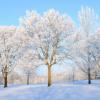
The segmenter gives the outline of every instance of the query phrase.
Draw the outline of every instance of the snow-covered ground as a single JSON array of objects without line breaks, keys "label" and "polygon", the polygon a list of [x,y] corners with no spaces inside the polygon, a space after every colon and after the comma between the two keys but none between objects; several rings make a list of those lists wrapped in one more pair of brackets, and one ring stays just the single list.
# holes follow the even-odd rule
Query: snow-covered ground
[{"label": "snow-covered ground", "polygon": [[100,81],[93,81],[93,84],[92,85],[84,84],[82,84],[87,82],[85,81],[76,81],[78,82],[70,83],[64,83],[54,84],[50,87],[46,87],[48,86],[44,84],[40,85],[28,85],[30,86],[22,85],[9,86],[8,88],[0,88],[0,100],[100,100]]}]

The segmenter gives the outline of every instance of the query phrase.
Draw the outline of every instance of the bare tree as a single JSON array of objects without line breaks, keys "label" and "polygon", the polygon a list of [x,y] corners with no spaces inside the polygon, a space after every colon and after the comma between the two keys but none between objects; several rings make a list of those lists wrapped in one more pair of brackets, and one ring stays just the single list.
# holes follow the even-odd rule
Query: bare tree
[{"label": "bare tree", "polygon": [[25,67],[24,70],[24,72],[26,76],[26,84],[29,85],[30,83],[30,77],[31,77],[33,73],[33,69],[31,68]]}]

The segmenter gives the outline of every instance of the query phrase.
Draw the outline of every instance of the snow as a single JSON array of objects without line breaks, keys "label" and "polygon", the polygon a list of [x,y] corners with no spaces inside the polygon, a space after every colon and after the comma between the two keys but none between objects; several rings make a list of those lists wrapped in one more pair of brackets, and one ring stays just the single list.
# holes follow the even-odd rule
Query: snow
[{"label": "snow", "polygon": [[76,81],[78,82],[70,83],[62,83],[56,84],[56,83],[51,86],[52,87],[47,87],[47,85],[46,84],[30,85],[29,86],[25,85],[14,85],[10,86],[7,88],[0,88],[0,100],[100,100],[100,81],[93,81],[93,84],[89,85],[87,84],[83,84],[87,82],[85,81]]}]

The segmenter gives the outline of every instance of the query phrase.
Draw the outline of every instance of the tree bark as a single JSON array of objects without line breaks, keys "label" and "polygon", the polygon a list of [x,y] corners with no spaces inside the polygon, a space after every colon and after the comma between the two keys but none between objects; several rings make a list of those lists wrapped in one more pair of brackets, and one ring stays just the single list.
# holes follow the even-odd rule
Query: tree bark
[{"label": "tree bark", "polygon": [[48,65],[48,87],[51,86],[51,67],[52,66]]},{"label": "tree bark", "polygon": [[4,78],[4,88],[6,88],[8,83],[8,75],[6,71],[4,74],[5,75]]}]

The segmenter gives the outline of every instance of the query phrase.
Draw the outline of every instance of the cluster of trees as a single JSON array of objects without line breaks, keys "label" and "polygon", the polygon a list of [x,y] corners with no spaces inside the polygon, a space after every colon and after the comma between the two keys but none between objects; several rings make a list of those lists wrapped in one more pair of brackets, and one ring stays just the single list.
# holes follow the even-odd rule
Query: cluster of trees
[{"label": "cluster of trees", "polygon": [[53,9],[49,10],[41,15],[34,11],[27,11],[25,16],[21,17],[20,20],[20,24],[18,27],[10,26],[1,26],[0,29],[0,61],[0,67],[4,80],[4,87],[7,87],[7,78],[9,73],[13,70],[15,66],[23,66],[24,70],[27,75],[27,84],[29,84],[29,78],[32,72],[33,73],[34,73],[36,68],[41,65],[46,65],[48,68],[48,86],[50,86],[52,82],[51,81],[51,70],[54,65],[61,65],[65,61],[70,60],[87,75],[88,82],[90,85],[91,81],[91,77],[92,73],[96,72],[96,66],[100,67],[100,41],[99,43],[100,37],[99,20],[97,15],[95,14],[94,10],[88,7],[84,7],[86,8],[82,8],[79,12],[79,26],[77,27],[75,23],[73,21],[69,16],[65,14],[61,14],[60,12]]}]

